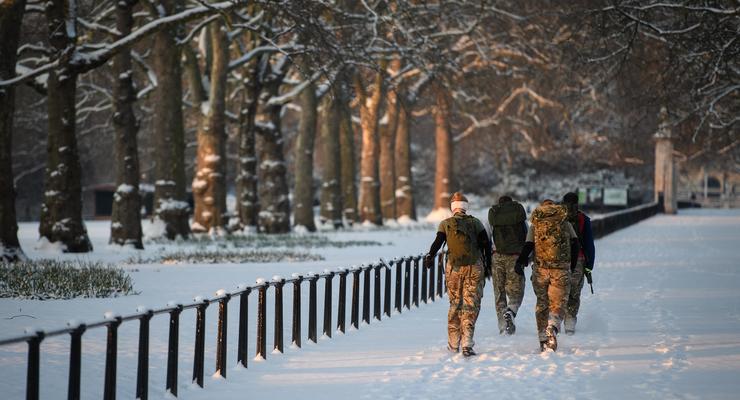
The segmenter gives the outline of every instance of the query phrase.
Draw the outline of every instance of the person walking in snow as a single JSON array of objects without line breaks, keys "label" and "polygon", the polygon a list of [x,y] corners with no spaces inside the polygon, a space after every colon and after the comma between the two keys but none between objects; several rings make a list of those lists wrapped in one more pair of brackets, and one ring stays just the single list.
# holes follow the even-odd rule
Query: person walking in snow
[{"label": "person walking in snow", "polygon": [[483,224],[476,218],[467,214],[469,200],[459,192],[452,195],[450,208],[454,214],[440,223],[436,237],[424,261],[425,268],[432,265],[434,257],[441,247],[446,243],[449,251],[445,273],[450,307],[448,313],[448,350],[459,353],[461,344],[464,357],[468,357],[476,354],[473,349],[475,324],[479,314],[485,279],[486,270],[490,269],[491,257],[491,244]]},{"label": "person walking in snow", "polygon": [[508,196],[503,196],[498,199],[498,204],[493,206],[489,210],[488,217],[495,249],[493,256],[492,276],[494,293],[494,298],[500,334],[514,335],[516,328],[514,321],[523,299],[525,287],[525,278],[514,271],[516,261],[523,248],[527,234],[526,213],[523,206]]},{"label": "person walking in snow", "polygon": [[557,347],[557,335],[564,317],[567,300],[570,274],[575,268],[579,247],[576,232],[567,220],[567,211],[565,206],[559,205],[548,199],[543,201],[532,213],[530,229],[527,234],[526,242],[516,262],[515,270],[518,274],[523,275],[523,269],[528,263],[528,258],[534,249],[535,256],[531,279],[536,298],[535,316],[541,352],[550,349],[555,351]]},{"label": "person walking in snow", "polygon": [[568,220],[575,230],[578,237],[580,248],[575,268],[570,275],[570,287],[567,305],[565,312],[564,327],[566,335],[574,335],[577,317],[580,306],[580,297],[582,289],[584,285],[584,276],[588,277],[589,282],[594,263],[595,255],[595,251],[594,240],[591,227],[591,220],[587,215],[578,209],[578,194],[571,192],[564,194],[562,203],[568,209]]}]

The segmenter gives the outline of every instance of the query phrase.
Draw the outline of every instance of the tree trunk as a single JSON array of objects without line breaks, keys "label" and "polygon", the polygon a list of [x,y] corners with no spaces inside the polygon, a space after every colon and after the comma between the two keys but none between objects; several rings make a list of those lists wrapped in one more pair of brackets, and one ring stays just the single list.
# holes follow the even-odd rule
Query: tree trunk
[{"label": "tree trunk", "polygon": [[[137,140],[138,124],[134,113],[133,106],[136,99],[136,93],[132,79],[132,62],[130,50],[126,49],[113,58],[113,75],[116,80],[113,89],[114,112],[113,121],[115,132],[116,183],[117,187],[112,208],[110,243],[129,246],[143,250],[141,220],[141,204],[139,190],[139,166]],[[138,0],[121,0],[116,3],[116,28],[122,37],[130,33],[133,25],[133,8]]]},{"label": "tree trunk", "polygon": [[207,114],[201,116],[198,132],[197,166],[192,186],[195,208],[192,228],[193,232],[216,232],[223,231],[227,223],[226,210],[225,164],[225,144],[226,140],[225,123],[225,103],[229,56],[226,33],[222,30],[223,22],[219,19],[209,24],[209,36],[212,50],[211,81]]},{"label": "tree trunk", "polygon": [[412,163],[410,156],[410,140],[409,133],[410,121],[408,117],[408,111],[402,103],[399,107],[395,146],[396,191],[396,216],[398,219],[405,218],[416,220],[415,200],[413,193],[413,183],[411,167]]},{"label": "tree trunk", "polygon": [[343,226],[342,217],[342,206],[341,189],[340,185],[342,173],[341,167],[340,144],[340,123],[341,105],[337,96],[331,96],[327,95],[323,110],[322,123],[322,139],[324,147],[323,162],[323,173],[321,199],[321,215],[322,221],[330,222],[334,228],[340,228]]},{"label": "tree trunk", "polygon": [[81,184],[81,169],[76,139],[76,84],[77,74],[69,65],[70,55],[74,54],[76,39],[76,3],[62,0],[54,0],[46,3],[46,11],[49,39],[55,58],[60,58],[60,65],[49,72],[48,85],[48,121],[49,125],[47,149],[47,163],[45,175],[45,199],[41,210],[40,235],[50,242],[62,242],[65,252],[87,252],[93,250],[82,217]]},{"label": "tree trunk", "polygon": [[[258,215],[258,227],[261,232],[270,233],[286,233],[290,231],[290,209],[287,179],[287,171],[284,159],[281,123],[282,105],[268,105],[264,109],[269,122],[258,130],[260,140],[258,149],[260,162],[258,171],[259,181],[259,195],[261,203],[260,211]],[[265,98],[269,99],[278,95],[282,79],[276,79],[265,86],[268,94]]]},{"label": "tree trunk", "polygon": [[[395,156],[394,151],[399,111],[398,96],[396,90],[391,90],[387,92],[386,103],[386,112],[384,120],[384,124],[380,126],[380,153],[379,158],[380,168],[380,197],[382,216],[384,220],[395,220],[396,216],[396,179]],[[400,69],[400,64],[397,64],[396,70]],[[396,59],[392,64],[396,64]]]},{"label": "tree trunk", "polygon": [[[302,226],[311,232],[316,231],[313,208],[314,191],[313,186],[313,163],[314,145],[316,133],[317,113],[317,102],[314,85],[310,84],[300,93],[299,100],[301,111],[297,137],[295,145],[295,168],[294,177],[295,181],[294,192],[294,226]],[[306,70],[307,65],[302,68]]]},{"label": "tree trunk", "polygon": [[248,66],[247,78],[243,92],[239,124],[239,163],[236,181],[237,187],[237,205],[240,228],[248,231],[257,230],[257,214],[259,210],[258,198],[255,119],[257,114],[258,98],[261,89],[258,79],[255,64],[251,62]]},{"label": "tree trunk", "polygon": [[355,85],[359,98],[361,126],[362,132],[362,146],[360,166],[360,188],[359,203],[360,221],[367,222],[377,225],[382,225],[382,216],[380,208],[379,183],[379,152],[378,117],[380,105],[384,89],[382,72],[377,72],[372,86],[373,92],[369,98],[366,92],[359,71],[355,76]]},{"label": "tree trunk", "polygon": [[[164,224],[164,235],[168,238],[187,237],[190,232],[188,221],[189,206],[186,200],[184,158],[185,145],[182,112],[182,92],[180,51],[175,39],[178,33],[179,25],[174,25],[157,32],[154,36],[153,54],[154,58],[154,68],[158,83],[154,93],[154,134],[156,166],[155,171],[155,217]],[[181,8],[182,0],[163,0],[161,4],[169,16]]]},{"label": "tree trunk", "polygon": [[434,108],[435,130],[436,159],[435,170],[434,209],[449,209],[453,175],[452,170],[453,167],[452,162],[453,146],[450,129],[450,108],[448,94],[445,89],[441,87],[437,87],[435,92],[436,100],[436,107]]},{"label": "tree trunk", "polygon": [[340,97],[338,101],[340,129],[340,137],[341,191],[342,207],[344,220],[351,226],[358,221],[359,217],[357,210],[356,159],[355,161],[355,145],[353,124],[351,118],[351,112],[346,102],[347,97]]},{"label": "tree trunk", "polygon": [[[15,105],[15,91],[13,85],[5,88],[0,88],[0,193],[3,193],[0,200],[0,261],[11,262],[26,259],[18,240],[17,233],[18,229],[15,210],[15,196],[14,177],[12,167],[12,150],[13,120]],[[0,80],[8,80],[15,76],[17,50],[25,5],[25,0],[19,0],[6,5],[0,6],[0,58]]]}]

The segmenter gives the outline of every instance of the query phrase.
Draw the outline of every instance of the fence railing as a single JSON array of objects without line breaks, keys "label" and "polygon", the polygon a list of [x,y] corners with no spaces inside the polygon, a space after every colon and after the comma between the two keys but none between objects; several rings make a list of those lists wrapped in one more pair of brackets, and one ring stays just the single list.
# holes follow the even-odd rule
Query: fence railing
[{"label": "fence railing", "polygon": [[[292,284],[292,344],[300,349],[302,336],[302,289],[308,281],[309,295],[307,340],[317,343],[317,294],[319,281],[323,280],[324,294],[322,334],[330,338],[333,330],[332,316],[335,305],[337,310],[337,330],[344,334],[346,327],[347,295],[347,279],[351,275],[350,325],[356,329],[360,328],[360,303],[362,298],[362,321],[370,325],[371,297],[373,318],[379,322],[383,316],[390,318],[392,309],[399,313],[443,296],[445,290],[444,273],[445,254],[440,251],[432,268],[420,266],[421,256],[410,256],[360,267],[340,269],[336,272],[328,271],[323,274],[300,275],[295,273],[291,279],[278,278],[268,282],[259,278],[254,286],[240,287],[234,292],[220,291],[211,299],[197,298],[191,304],[178,304],[155,310],[145,310],[126,316],[114,316],[101,321],[50,331],[38,331],[0,341],[0,347],[27,342],[26,399],[39,399],[41,345],[45,338],[70,334],[69,367],[67,397],[71,400],[81,398],[82,339],[85,332],[98,328],[107,328],[103,396],[105,400],[115,399],[117,382],[118,330],[122,324],[131,321],[139,321],[139,327],[136,388],[136,398],[146,400],[149,392],[149,328],[151,319],[161,315],[169,315],[169,324],[165,388],[173,397],[178,395],[178,363],[181,314],[186,310],[195,309],[195,341],[193,359],[192,382],[204,387],[206,319],[206,310],[212,303],[218,306],[217,334],[215,374],[226,378],[229,349],[227,341],[227,319],[229,302],[238,299],[238,336],[236,348],[236,362],[246,368],[248,364],[248,351],[249,297],[253,292],[257,292],[256,338],[254,344],[256,356],[265,359],[267,355],[267,310],[268,296],[271,291],[274,302],[274,325],[273,350],[282,353],[284,348],[283,327],[283,292],[286,284]],[[338,298],[335,304],[332,299],[333,281],[336,275],[339,279]]]},{"label": "fence railing", "polygon": [[594,238],[600,238],[618,230],[634,224],[662,212],[662,203],[654,202],[613,212],[596,217],[591,220],[592,227],[592,231]]}]

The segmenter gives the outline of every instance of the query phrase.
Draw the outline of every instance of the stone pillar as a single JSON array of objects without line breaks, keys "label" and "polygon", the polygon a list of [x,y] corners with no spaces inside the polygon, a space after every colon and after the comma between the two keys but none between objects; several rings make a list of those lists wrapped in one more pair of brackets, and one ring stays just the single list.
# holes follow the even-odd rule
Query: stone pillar
[{"label": "stone pillar", "polygon": [[655,201],[659,201],[660,194],[663,194],[663,205],[665,214],[675,214],[677,210],[677,200],[676,198],[677,182],[673,157],[673,141],[670,124],[668,118],[667,110],[662,106],[659,116],[660,120],[659,128],[654,137],[656,143],[655,152],[655,178],[654,183]]}]

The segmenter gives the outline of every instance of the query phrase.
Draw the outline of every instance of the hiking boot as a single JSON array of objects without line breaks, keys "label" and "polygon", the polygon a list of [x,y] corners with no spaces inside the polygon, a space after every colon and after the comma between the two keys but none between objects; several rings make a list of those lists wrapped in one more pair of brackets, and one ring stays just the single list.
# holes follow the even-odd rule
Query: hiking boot
[{"label": "hiking boot", "polygon": [[545,333],[546,333],[547,338],[546,343],[546,347],[555,351],[557,350],[557,339],[556,337],[558,333],[558,328],[552,325],[549,325],[546,329]]},{"label": "hiking boot", "polygon": [[505,333],[508,335],[512,335],[516,332],[516,327],[514,323],[514,319],[515,315],[512,310],[508,310],[504,313],[505,327]]},{"label": "hiking boot", "polygon": [[459,353],[459,348],[455,348],[451,347],[448,343],[447,350],[448,351],[452,353]]},{"label": "hiking boot", "polygon": [[463,347],[463,351],[462,352],[464,357],[468,357],[473,356],[477,354],[473,349],[472,347]]},{"label": "hiking boot", "polygon": [[576,321],[577,323],[577,317],[574,317],[566,316],[564,322],[564,328],[566,335],[570,335],[568,336],[574,335],[575,331]]},{"label": "hiking boot", "polygon": [[540,350],[541,352],[545,352],[547,349],[547,341],[540,341]]}]

